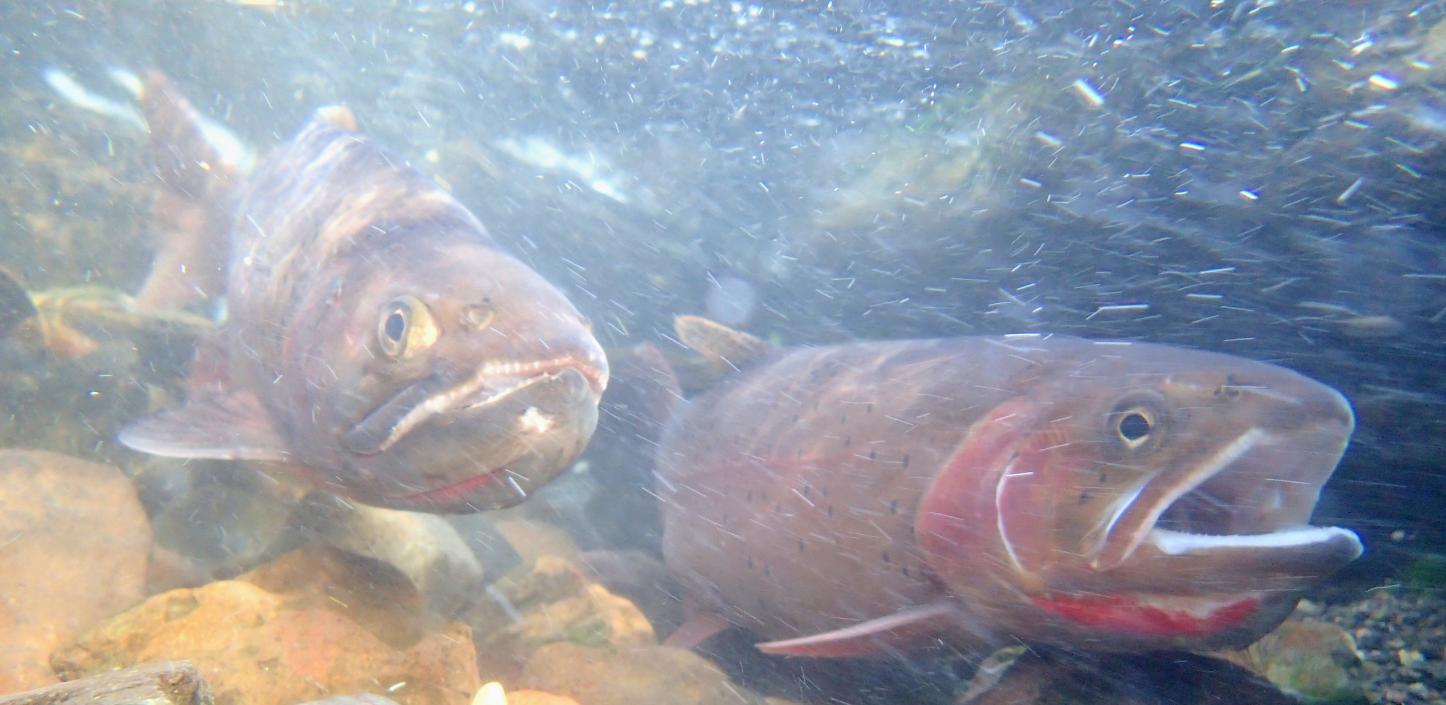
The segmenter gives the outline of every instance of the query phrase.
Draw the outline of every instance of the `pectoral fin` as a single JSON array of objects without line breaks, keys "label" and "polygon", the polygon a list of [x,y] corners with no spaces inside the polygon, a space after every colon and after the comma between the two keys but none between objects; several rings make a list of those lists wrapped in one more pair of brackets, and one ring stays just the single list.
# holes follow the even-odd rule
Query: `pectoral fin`
[{"label": "pectoral fin", "polygon": [[757,648],[765,654],[821,658],[841,658],[867,656],[894,649],[906,648],[934,634],[947,633],[958,626],[961,616],[959,609],[949,602],[941,601],[912,608],[881,618],[870,620],[845,628],[803,637],[757,644]]},{"label": "pectoral fin", "polygon": [[289,460],[289,454],[284,437],[254,394],[231,392],[206,394],[194,397],[181,406],[163,411],[123,430],[119,435],[119,441],[133,450],[166,457],[187,458],[241,459],[278,462]]},{"label": "pectoral fin", "polygon": [[663,645],[675,648],[686,649],[693,649],[711,638],[732,626],[726,619],[714,612],[697,612],[689,617],[686,622],[675,631],[664,641]]}]

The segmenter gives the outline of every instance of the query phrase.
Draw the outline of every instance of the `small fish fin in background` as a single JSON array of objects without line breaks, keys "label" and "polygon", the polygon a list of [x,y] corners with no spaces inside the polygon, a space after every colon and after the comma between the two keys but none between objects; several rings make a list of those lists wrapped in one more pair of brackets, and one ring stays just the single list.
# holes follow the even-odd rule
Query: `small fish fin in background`
[{"label": "small fish fin in background", "polygon": [[231,131],[200,114],[164,75],[151,71],[142,78],[124,69],[110,68],[109,77],[139,101],[140,108],[92,92],[72,76],[55,67],[44,70],[43,79],[65,102],[149,133],[157,175],[162,185],[151,206],[156,245],[152,268],[133,303],[136,311],[152,311],[183,308],[216,296],[223,289],[225,244],[219,241],[225,234],[223,204],[236,182],[255,163],[253,153]]},{"label": "small fish fin in background", "polygon": [[7,338],[22,331],[26,323],[36,316],[37,310],[30,295],[15,276],[0,267],[0,339]]},{"label": "small fish fin in background", "polygon": [[317,110],[315,114],[316,119],[347,131],[359,131],[358,122],[353,112],[345,106],[327,106]]},{"label": "small fish fin in background", "polygon": [[163,186],[152,204],[152,217],[158,242],[151,270],[134,303],[141,310],[182,308],[217,295],[224,286],[225,243],[216,241],[225,235],[223,204],[246,163],[244,149],[237,148],[239,141],[218,136],[230,133],[205,119],[163,74],[151,71],[145,77],[139,97],[149,130],[156,173]]},{"label": "small fish fin in background", "polygon": [[203,336],[214,328],[212,322],[204,317],[174,310],[143,312],[134,309],[131,297],[115,289],[93,286],[61,287],[37,291],[28,291],[19,277],[0,268],[0,340],[12,340],[24,347],[62,360],[72,360],[85,357],[97,351],[102,345],[92,334],[105,338],[125,333],[138,340],[146,337],[179,335],[186,338]]},{"label": "small fish fin in background", "polygon": [[196,394],[184,404],[149,417],[124,429],[118,438],[121,442],[134,450],[164,457],[183,458],[205,458],[283,462],[289,458],[283,434],[275,427],[256,396],[248,392]]},{"label": "small fish fin in background", "polygon": [[740,369],[767,355],[774,348],[769,343],[755,336],[731,328],[706,318],[690,315],[680,315],[674,319],[674,331],[680,341],[687,347],[710,361],[719,362],[734,369]]}]

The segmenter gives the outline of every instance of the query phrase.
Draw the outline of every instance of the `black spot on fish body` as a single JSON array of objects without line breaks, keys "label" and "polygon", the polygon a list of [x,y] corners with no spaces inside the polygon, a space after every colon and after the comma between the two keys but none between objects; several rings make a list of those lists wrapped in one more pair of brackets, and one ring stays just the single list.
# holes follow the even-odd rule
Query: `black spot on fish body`
[{"label": "black spot on fish body", "polygon": [[887,551],[882,551],[882,561],[886,564],[891,563],[891,557]]},{"label": "black spot on fish body", "polygon": [[845,425],[847,422],[847,415],[841,415],[839,421],[840,425]]},{"label": "black spot on fish body", "polygon": [[851,436],[846,436],[843,442],[843,447],[846,448],[850,447],[852,441]]},{"label": "black spot on fish body", "polygon": [[897,515],[898,504],[898,500],[890,500],[889,505],[889,513],[892,515]]},{"label": "black spot on fish body", "polygon": [[902,465],[906,470],[909,466],[910,461],[910,457],[907,453],[902,456]]},{"label": "black spot on fish body", "polygon": [[866,414],[871,414],[874,408],[874,404],[870,403],[866,405]]},{"label": "black spot on fish body", "polygon": [[749,555],[746,559],[746,565],[749,570],[754,570],[754,559]]},{"label": "black spot on fish body", "polygon": [[827,517],[832,518],[834,514],[834,509],[832,504],[826,506],[826,513]]},{"label": "black spot on fish body", "polygon": [[871,448],[868,454],[868,459],[870,463],[875,462],[876,458],[876,454],[875,450]]},{"label": "black spot on fish body", "polygon": [[1078,498],[1078,504],[1083,505],[1087,503],[1090,496],[1088,491],[1082,491]]},{"label": "black spot on fish body", "polygon": [[797,549],[800,553],[804,552],[805,548],[804,542],[801,538],[797,540]]},{"label": "black spot on fish body", "polygon": [[764,576],[768,576],[771,577],[771,568],[769,565],[765,564],[763,568],[763,572]]}]

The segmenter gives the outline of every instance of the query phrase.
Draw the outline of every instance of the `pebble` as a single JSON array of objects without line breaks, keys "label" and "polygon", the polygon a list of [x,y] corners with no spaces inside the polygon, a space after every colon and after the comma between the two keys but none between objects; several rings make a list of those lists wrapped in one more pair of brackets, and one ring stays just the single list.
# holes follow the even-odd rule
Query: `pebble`
[{"label": "pebble", "polygon": [[1354,637],[1362,660],[1367,702],[1373,705],[1441,705],[1446,702],[1442,692],[1446,689],[1446,599],[1428,592],[1381,588],[1370,592],[1367,597],[1352,603],[1333,605],[1326,608],[1320,618],[1338,624]]}]

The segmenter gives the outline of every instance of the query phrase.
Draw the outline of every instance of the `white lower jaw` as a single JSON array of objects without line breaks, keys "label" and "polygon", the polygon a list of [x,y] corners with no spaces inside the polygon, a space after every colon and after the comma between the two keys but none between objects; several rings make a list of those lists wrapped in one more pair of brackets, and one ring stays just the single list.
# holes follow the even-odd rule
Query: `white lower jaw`
[{"label": "white lower jaw", "polygon": [[1176,556],[1208,553],[1219,550],[1242,549],[1279,549],[1308,548],[1346,540],[1354,545],[1355,556],[1359,556],[1363,550],[1359,539],[1355,533],[1344,528],[1303,526],[1262,534],[1207,535],[1182,532],[1159,528],[1152,529],[1146,536],[1146,542],[1152,545],[1162,554]]}]

